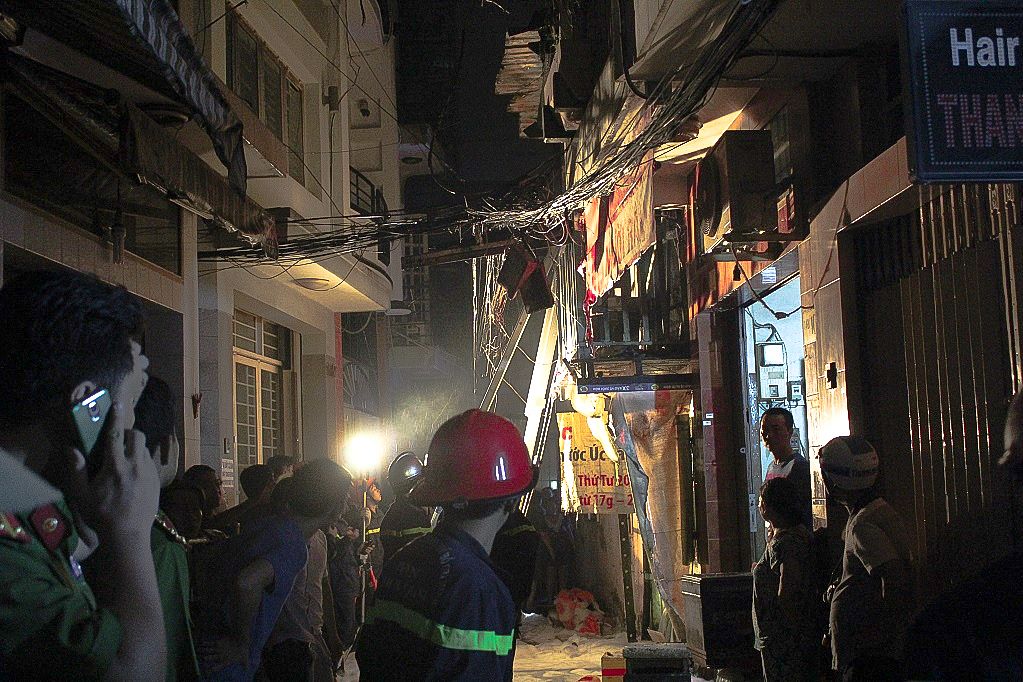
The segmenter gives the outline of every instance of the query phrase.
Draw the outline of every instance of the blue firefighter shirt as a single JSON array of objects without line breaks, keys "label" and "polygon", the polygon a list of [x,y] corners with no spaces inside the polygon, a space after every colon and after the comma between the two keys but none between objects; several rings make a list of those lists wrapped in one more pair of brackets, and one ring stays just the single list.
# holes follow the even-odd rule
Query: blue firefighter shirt
[{"label": "blue firefighter shirt", "polygon": [[380,524],[379,536],[385,562],[402,548],[417,538],[431,532],[431,512],[424,508],[412,505],[405,497],[399,497],[392,504],[384,516]]},{"label": "blue firefighter shirt", "polygon": [[496,681],[512,679],[516,610],[508,589],[499,577],[481,545],[463,531],[443,523],[437,529],[402,548],[387,564],[357,644],[356,657],[363,680],[435,680]]}]

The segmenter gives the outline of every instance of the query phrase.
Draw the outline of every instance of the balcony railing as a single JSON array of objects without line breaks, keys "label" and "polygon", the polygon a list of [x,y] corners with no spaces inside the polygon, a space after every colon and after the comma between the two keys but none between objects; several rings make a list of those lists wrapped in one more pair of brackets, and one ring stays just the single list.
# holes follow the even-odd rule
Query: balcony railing
[{"label": "balcony railing", "polygon": [[387,205],[384,199],[382,190],[363,174],[354,168],[350,168],[350,190],[351,196],[350,205],[353,210],[361,215],[384,216],[387,211]]}]

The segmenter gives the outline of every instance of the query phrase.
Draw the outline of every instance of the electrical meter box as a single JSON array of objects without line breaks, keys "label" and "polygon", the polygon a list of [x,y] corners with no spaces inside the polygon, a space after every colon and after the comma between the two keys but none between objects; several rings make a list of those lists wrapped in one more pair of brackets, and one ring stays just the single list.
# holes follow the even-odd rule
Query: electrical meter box
[{"label": "electrical meter box", "polygon": [[778,342],[764,342],[755,344],[755,356],[757,368],[757,376],[758,398],[761,402],[789,400],[789,381],[788,366],[784,343]]}]

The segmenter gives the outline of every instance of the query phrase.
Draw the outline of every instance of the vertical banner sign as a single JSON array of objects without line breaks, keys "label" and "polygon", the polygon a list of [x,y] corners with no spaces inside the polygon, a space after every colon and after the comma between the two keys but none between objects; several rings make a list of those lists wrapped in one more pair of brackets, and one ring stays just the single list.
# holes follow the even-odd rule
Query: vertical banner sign
[{"label": "vertical banner sign", "polygon": [[[587,291],[598,297],[609,291],[626,270],[637,261],[644,252],[656,242],[656,230],[653,206],[652,182],[653,154],[648,152],[640,166],[621,178],[610,195],[593,199],[585,208],[587,251],[585,274]],[[651,116],[643,108],[643,102],[624,107],[616,125],[626,129],[621,145],[631,143],[648,125]]]},{"label": "vertical banner sign", "polygon": [[1023,181],[1023,3],[1004,0],[905,0],[904,59],[910,98],[908,113],[910,169],[915,180],[923,182],[1004,181]]},{"label": "vertical banner sign", "polygon": [[563,509],[568,512],[611,514],[623,514],[634,513],[635,509],[629,476],[624,462],[615,462],[608,457],[603,448],[591,432],[585,416],[577,413],[557,414],[560,433],[563,491]]},{"label": "vertical banner sign", "polygon": [[230,457],[225,457],[221,459],[221,471],[220,476],[222,483],[222,488],[226,490],[234,490],[236,486],[236,462],[234,456]]}]

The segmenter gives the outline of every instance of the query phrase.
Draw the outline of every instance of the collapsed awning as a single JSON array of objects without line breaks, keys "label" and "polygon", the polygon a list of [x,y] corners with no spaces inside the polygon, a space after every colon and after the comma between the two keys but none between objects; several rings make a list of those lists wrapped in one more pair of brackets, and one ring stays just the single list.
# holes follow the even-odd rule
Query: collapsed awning
[{"label": "collapsed awning", "polygon": [[276,243],[274,221],[268,213],[254,202],[234,191],[226,180],[200,158],[175,140],[173,136],[136,107],[121,100],[116,92],[104,89],[22,57],[8,54],[4,61],[3,82],[33,107],[113,170],[160,190],[168,199],[230,231],[238,233],[272,253]]},{"label": "collapsed awning", "polygon": [[219,158],[226,166],[231,187],[240,194],[245,194],[246,173],[241,122],[230,108],[213,75],[197,52],[191,38],[168,0],[0,0],[0,10],[22,24],[61,42],[160,93],[189,106],[197,122],[208,134]]}]

